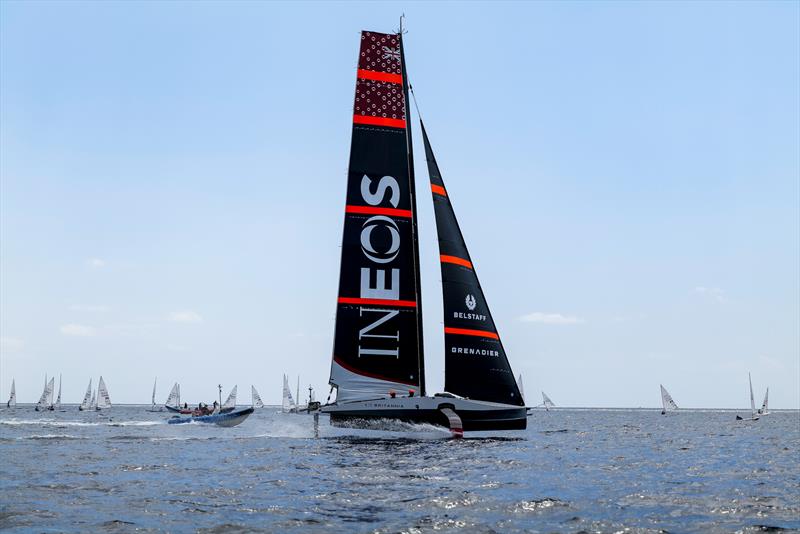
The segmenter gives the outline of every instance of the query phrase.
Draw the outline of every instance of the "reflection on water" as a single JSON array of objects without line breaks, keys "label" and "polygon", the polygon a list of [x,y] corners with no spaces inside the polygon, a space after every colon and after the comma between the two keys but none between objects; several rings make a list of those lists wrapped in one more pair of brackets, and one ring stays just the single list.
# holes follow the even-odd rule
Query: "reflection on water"
[{"label": "reflection on water", "polygon": [[313,418],[302,415],[285,415],[270,407],[258,411],[237,428],[200,425],[166,425],[167,414],[145,412],[145,407],[115,407],[103,415],[69,409],[63,413],[38,414],[25,407],[0,412],[0,526],[1,530],[83,532],[93,530],[215,531],[364,532],[490,531],[503,532],[659,531],[728,532],[739,530],[800,529],[800,413],[778,412],[755,423],[733,421],[733,412],[688,412],[664,418],[653,410],[558,410],[534,413],[526,431],[468,434],[468,439],[450,440],[449,431],[425,425],[381,432],[333,428],[322,417],[319,438],[314,438]]}]

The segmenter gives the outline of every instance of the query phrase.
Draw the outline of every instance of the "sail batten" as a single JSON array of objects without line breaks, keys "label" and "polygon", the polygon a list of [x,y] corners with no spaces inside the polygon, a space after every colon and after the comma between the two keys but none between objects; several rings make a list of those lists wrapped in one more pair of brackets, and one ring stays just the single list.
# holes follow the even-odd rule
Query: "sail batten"
[{"label": "sail batten", "polygon": [[424,124],[420,121],[433,199],[439,245],[444,307],[445,365],[445,390],[470,399],[490,401],[520,406],[524,405],[523,397],[515,379],[475,270],[474,263],[470,255],[432,149]]},{"label": "sail batten", "polygon": [[385,396],[393,389],[401,388],[420,393],[424,392],[424,371],[421,326],[421,306],[412,159],[407,107],[407,83],[404,72],[401,35],[362,32],[356,84],[350,158],[349,164],[334,342],[329,383],[337,387],[337,401],[344,401]]}]

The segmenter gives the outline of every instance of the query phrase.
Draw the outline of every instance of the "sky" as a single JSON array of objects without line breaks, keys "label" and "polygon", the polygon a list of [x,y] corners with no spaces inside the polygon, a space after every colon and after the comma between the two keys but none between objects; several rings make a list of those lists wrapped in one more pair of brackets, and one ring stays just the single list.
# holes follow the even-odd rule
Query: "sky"
[{"label": "sky", "polygon": [[[522,375],[532,405],[542,389],[560,406],[656,407],[662,383],[681,407],[748,408],[748,371],[758,400],[769,386],[771,408],[800,408],[800,6],[797,2],[325,3],[0,2],[0,398],[6,399],[13,378],[20,403],[37,401],[45,376],[63,375],[63,401],[79,403],[90,377],[104,376],[114,403],[147,403],[157,375],[160,401],[177,380],[187,402],[209,401],[238,383],[241,402],[249,403],[249,384],[255,385],[267,403],[279,403],[283,372],[327,397],[359,35],[360,30],[392,32],[405,12],[407,67],[443,177],[513,369]],[[441,289],[432,201],[423,195],[418,205],[428,391],[441,391],[444,381]],[[417,184],[428,183],[419,130],[414,123]]]}]

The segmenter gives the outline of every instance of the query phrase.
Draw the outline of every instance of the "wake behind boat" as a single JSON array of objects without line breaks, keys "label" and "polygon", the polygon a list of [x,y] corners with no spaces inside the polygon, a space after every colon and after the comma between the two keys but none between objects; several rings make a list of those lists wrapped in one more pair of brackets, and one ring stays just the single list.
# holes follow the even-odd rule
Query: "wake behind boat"
[{"label": "wake behind boat", "polygon": [[219,413],[207,415],[193,416],[188,417],[174,416],[166,422],[169,424],[184,424],[196,422],[196,423],[213,424],[223,427],[232,427],[241,424],[248,416],[254,412],[254,407],[248,407],[226,413]]},{"label": "wake behind boat", "polygon": [[456,437],[465,430],[525,429],[527,423],[524,403],[478,279],[424,127],[420,120],[427,161],[438,235],[444,306],[445,370],[445,394],[426,396],[422,331],[422,310],[416,200],[406,71],[402,30],[396,35],[362,31],[357,76],[334,341],[329,383],[337,390],[336,402],[322,406],[321,412],[330,414],[331,423],[340,426],[362,426],[366,421],[384,419],[429,423],[449,427]]}]

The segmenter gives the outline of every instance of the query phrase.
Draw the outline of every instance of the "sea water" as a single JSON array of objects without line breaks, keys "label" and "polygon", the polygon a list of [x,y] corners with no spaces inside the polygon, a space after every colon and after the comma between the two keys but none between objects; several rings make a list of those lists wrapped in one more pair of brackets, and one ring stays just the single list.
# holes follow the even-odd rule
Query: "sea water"
[{"label": "sea water", "polygon": [[275,407],[260,408],[238,428],[165,424],[171,414],[146,412],[145,407],[117,406],[102,412],[79,412],[74,405],[61,412],[37,413],[29,406],[0,412],[0,530],[14,532],[181,531],[236,532],[726,532],[800,529],[800,411],[776,412],[758,421],[736,421],[732,411],[689,411],[663,417],[655,410],[535,410],[525,431],[484,433],[456,440],[437,427],[411,426],[395,432],[357,431],[331,428],[324,415],[319,422],[319,437],[315,437],[313,416],[283,414]]}]

